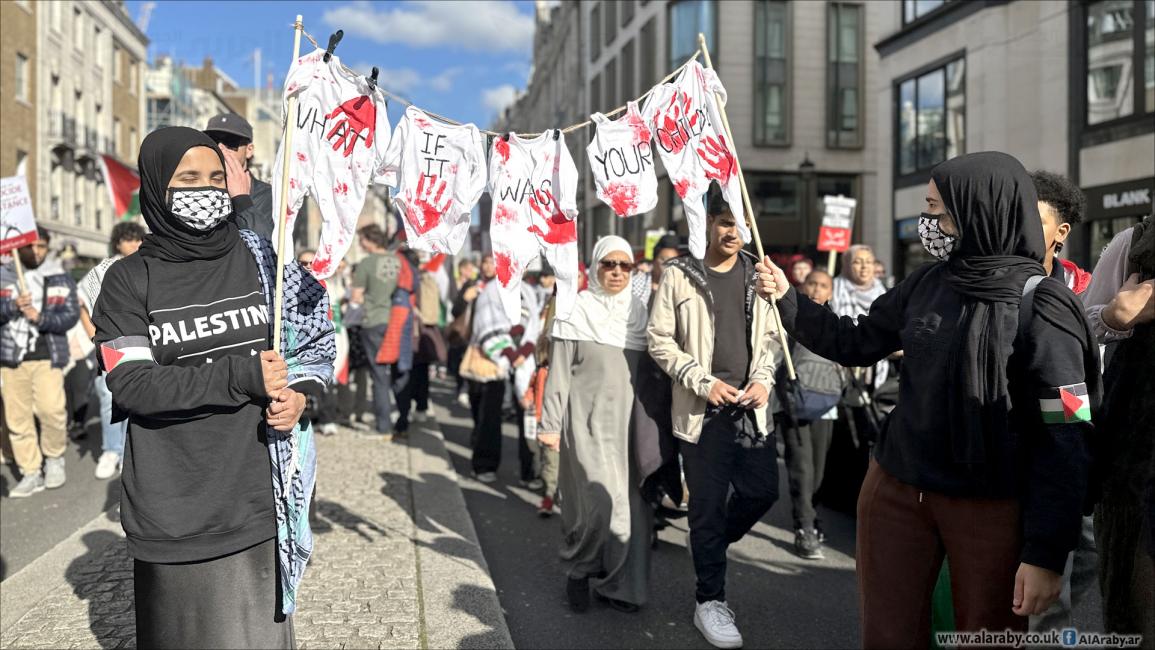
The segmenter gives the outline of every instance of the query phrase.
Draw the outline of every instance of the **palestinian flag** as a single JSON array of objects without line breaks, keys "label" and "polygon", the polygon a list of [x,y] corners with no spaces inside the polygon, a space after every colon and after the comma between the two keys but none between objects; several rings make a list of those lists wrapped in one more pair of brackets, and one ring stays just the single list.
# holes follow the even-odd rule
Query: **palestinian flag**
[{"label": "palestinian flag", "polygon": [[137,172],[123,164],[111,156],[102,154],[100,158],[105,184],[108,189],[114,209],[114,213],[119,220],[127,220],[141,214],[139,200],[140,180]]},{"label": "palestinian flag", "polygon": [[1086,384],[1077,384],[1047,389],[1045,396],[1039,399],[1043,421],[1048,424],[1059,424],[1081,422],[1091,422],[1091,413]]},{"label": "palestinian flag", "polygon": [[100,363],[105,373],[109,373],[121,364],[136,361],[155,362],[148,338],[144,336],[123,336],[100,345]]}]

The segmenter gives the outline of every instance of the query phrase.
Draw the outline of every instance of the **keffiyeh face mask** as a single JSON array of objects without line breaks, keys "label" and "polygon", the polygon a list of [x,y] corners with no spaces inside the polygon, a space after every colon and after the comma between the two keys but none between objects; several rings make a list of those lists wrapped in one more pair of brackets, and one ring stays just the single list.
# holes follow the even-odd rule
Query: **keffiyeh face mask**
[{"label": "keffiyeh face mask", "polygon": [[940,228],[940,216],[923,213],[919,216],[918,233],[925,250],[937,259],[944,261],[949,259],[957,241],[957,237],[945,234]]},{"label": "keffiyeh face mask", "polygon": [[226,190],[210,186],[193,188],[169,188],[169,212],[183,224],[198,231],[209,231],[225,220],[232,211],[231,198]]}]

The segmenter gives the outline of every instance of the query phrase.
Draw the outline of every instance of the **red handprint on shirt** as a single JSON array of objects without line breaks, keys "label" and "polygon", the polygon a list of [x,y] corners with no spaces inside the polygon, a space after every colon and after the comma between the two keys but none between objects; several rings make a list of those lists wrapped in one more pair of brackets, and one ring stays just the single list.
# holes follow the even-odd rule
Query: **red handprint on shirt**
[{"label": "red handprint on shirt", "polygon": [[734,170],[734,159],[723,135],[719,134],[716,139],[708,136],[704,138],[705,150],[699,146],[696,150],[705,167],[705,174],[708,178],[717,180],[723,185],[727,183]]},{"label": "red handprint on shirt", "polygon": [[568,219],[560,210],[551,192],[542,189],[529,199],[529,204],[536,217],[545,224],[546,230],[544,231],[536,224],[531,225],[527,230],[536,235],[547,244],[565,244],[575,242],[577,238],[576,221]]},{"label": "red handprint on shirt", "polygon": [[[422,174],[419,179],[416,192],[416,197],[410,195],[407,202],[406,219],[418,234],[423,235],[439,225],[453,198],[446,198],[443,204],[442,199],[448,183],[442,179],[438,185],[438,176],[427,176]],[[425,184],[428,177],[429,183]]]},{"label": "red handprint on shirt", "polygon": [[[333,140],[333,150],[337,151],[344,147],[343,155],[348,158],[352,153],[357,140],[364,137],[366,148],[373,146],[374,132],[376,124],[376,106],[369,96],[363,95],[344,102],[327,115],[326,119],[340,118],[326,136],[326,140]],[[367,132],[363,137],[361,133],[363,130]]]},{"label": "red handprint on shirt", "polygon": [[688,115],[691,128],[697,122],[697,113],[691,114],[692,102],[688,94],[683,91],[675,92],[666,108],[662,113],[662,127],[658,129],[658,135],[663,148],[673,154],[678,153],[688,144],[690,133],[681,123]]}]

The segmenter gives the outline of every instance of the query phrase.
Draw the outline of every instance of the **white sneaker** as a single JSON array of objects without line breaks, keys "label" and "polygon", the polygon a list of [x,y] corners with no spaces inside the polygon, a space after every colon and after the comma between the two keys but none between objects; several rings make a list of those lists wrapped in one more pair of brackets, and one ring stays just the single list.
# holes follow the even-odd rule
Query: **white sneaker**
[{"label": "white sneaker", "polygon": [[457,399],[458,404],[466,408],[470,408],[470,402],[468,393],[463,392],[458,394]]},{"label": "white sneaker", "polygon": [[51,489],[60,488],[66,481],[65,460],[62,456],[57,458],[46,458],[44,468],[44,483],[46,488]]},{"label": "white sneaker", "polygon": [[33,494],[45,490],[44,479],[40,471],[35,472],[35,473],[24,475],[20,482],[10,491],[8,496],[14,498],[22,498],[29,497]]},{"label": "white sneaker", "polygon": [[102,480],[110,479],[120,470],[121,462],[121,457],[115,452],[107,451],[102,453],[95,470],[95,478]]},{"label": "white sneaker", "polygon": [[414,423],[424,423],[430,420],[428,411],[415,411],[411,418]]},{"label": "white sneaker", "polygon": [[724,649],[741,648],[743,644],[742,638],[734,622],[734,614],[725,601],[710,601],[697,604],[694,616],[694,622],[695,626],[708,642],[715,647]]},{"label": "white sneaker", "polygon": [[493,483],[497,481],[497,476],[495,472],[481,472],[475,474],[475,477],[479,482],[489,484]]}]

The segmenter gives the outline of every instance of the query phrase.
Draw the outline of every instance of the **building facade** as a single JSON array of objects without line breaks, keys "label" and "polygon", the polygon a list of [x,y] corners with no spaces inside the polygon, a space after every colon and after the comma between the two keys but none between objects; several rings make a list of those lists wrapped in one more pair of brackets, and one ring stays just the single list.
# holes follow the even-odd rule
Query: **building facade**
[{"label": "building facade", "polygon": [[0,176],[7,177],[22,173],[28,176],[29,193],[35,198],[38,187],[35,171],[43,156],[37,147],[39,113],[37,109],[38,79],[35,70],[39,60],[37,31],[38,15],[45,8],[42,4],[24,1],[0,3],[0,24],[4,24],[5,36],[0,41],[0,123],[4,124],[0,132]]},{"label": "building facade", "polygon": [[[522,130],[546,117],[555,125],[583,121],[594,111],[607,112],[642,95],[696,52],[698,32],[705,33],[713,62],[729,95],[726,108],[764,245],[769,252],[814,251],[821,216],[820,197],[827,194],[850,196],[860,200],[855,240],[872,241],[880,234],[873,208],[877,195],[875,165],[877,147],[866,89],[877,83],[877,59],[866,45],[881,37],[883,27],[877,2],[791,2],[775,0],[744,2],[634,0],[603,2],[564,1],[551,9],[547,20],[538,19],[538,33],[559,34],[572,41],[564,58],[549,57],[556,45],[535,44],[534,71],[524,96],[504,116],[503,124]],[[626,237],[640,250],[647,230],[669,229],[686,234],[683,208],[659,162],[659,203],[655,211],[627,219],[618,219],[596,196],[584,151],[593,130],[585,129],[567,136],[583,155],[574,157],[582,173],[581,244],[587,254],[598,234],[616,233]],[[584,98],[572,89],[550,90],[551,79],[565,78],[575,70],[584,77]],[[562,122],[543,103],[562,109],[580,107],[580,114]],[[568,55],[577,49],[577,65]]]},{"label": "building facade", "polygon": [[899,276],[928,259],[917,237],[917,215],[924,210],[925,188],[933,165],[968,151],[1001,150],[1016,156],[1030,170],[1043,169],[1067,175],[1081,186],[1088,199],[1087,222],[1074,229],[1064,254],[1090,269],[1104,245],[1117,232],[1151,213],[1151,198],[1155,190],[1155,0],[1101,0],[1096,2],[977,0],[907,0],[879,4],[887,34],[874,45],[880,59],[880,82],[874,90],[875,128],[881,141],[879,214],[889,216],[889,237],[892,259]]},{"label": "building facade", "polygon": [[63,2],[37,3],[42,10],[37,31],[41,56],[36,66],[39,82],[40,137],[37,149],[46,156],[37,166],[38,189],[35,198],[38,222],[74,244],[77,256],[94,260],[108,255],[107,238],[116,217],[101,174],[100,155],[107,154],[133,167],[145,124],[142,78],[148,40],[130,19],[123,2]]},{"label": "building facade", "polygon": [[142,77],[148,40],[130,19],[122,1],[77,2],[61,0],[52,2],[8,2],[0,4],[4,33],[0,54],[3,61],[1,104],[3,128],[0,132],[0,174],[7,176],[21,171],[27,176],[37,222],[56,235],[55,248],[66,247],[80,257],[94,260],[107,256],[107,237],[115,219],[111,200],[102,180],[100,156],[105,154],[133,166],[146,121]]}]

